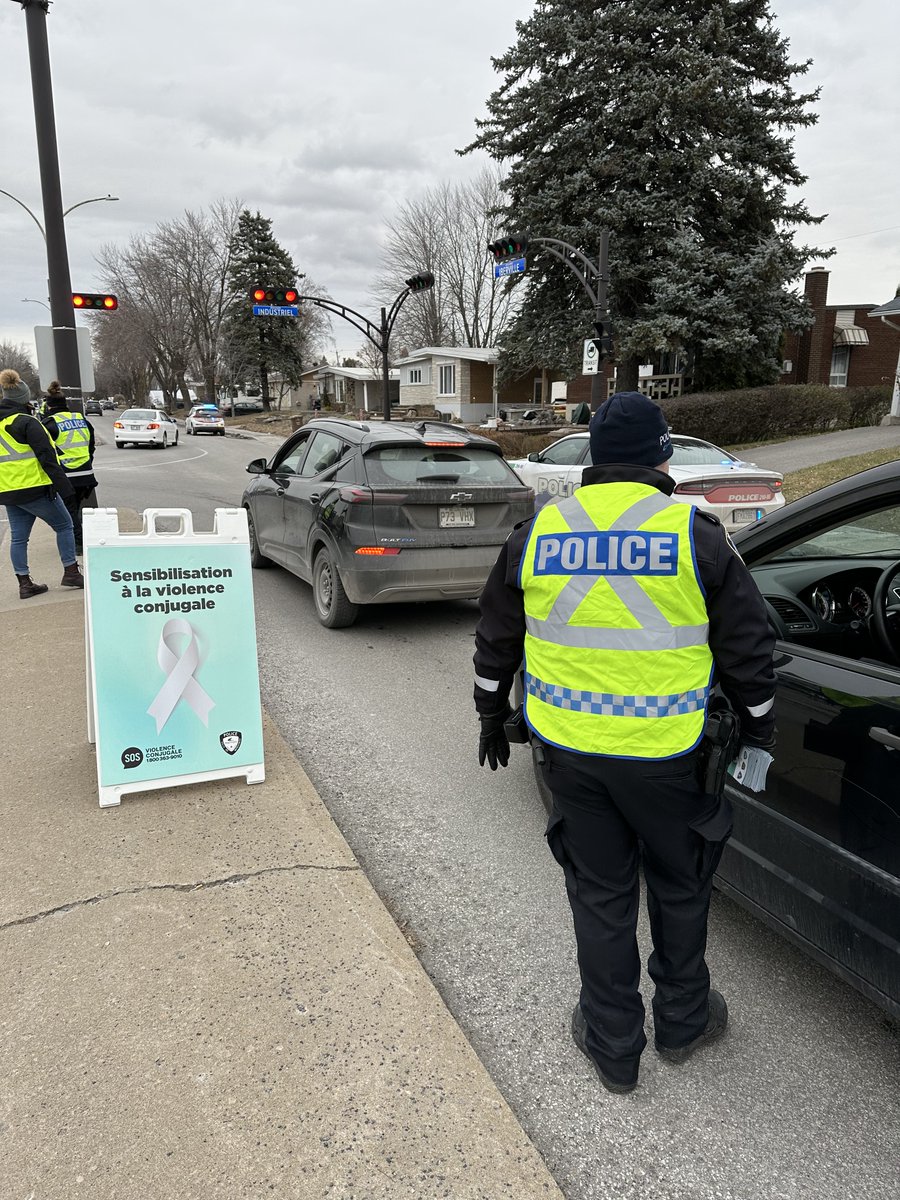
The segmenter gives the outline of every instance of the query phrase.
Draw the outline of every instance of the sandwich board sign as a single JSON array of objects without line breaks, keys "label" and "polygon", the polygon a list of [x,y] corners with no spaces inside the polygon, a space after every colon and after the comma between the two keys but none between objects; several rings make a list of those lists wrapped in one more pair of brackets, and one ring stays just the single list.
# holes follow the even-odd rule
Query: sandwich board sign
[{"label": "sandwich board sign", "polygon": [[[143,512],[143,529],[137,533],[119,531],[117,509],[85,509],[83,516],[85,578],[88,738],[96,747],[100,807],[118,805],[123,794],[196,782],[244,776],[249,784],[265,779],[257,655],[247,519],[243,509],[216,509],[213,532],[195,532],[189,509],[148,509]],[[177,533],[159,531],[160,518],[177,518]]]}]

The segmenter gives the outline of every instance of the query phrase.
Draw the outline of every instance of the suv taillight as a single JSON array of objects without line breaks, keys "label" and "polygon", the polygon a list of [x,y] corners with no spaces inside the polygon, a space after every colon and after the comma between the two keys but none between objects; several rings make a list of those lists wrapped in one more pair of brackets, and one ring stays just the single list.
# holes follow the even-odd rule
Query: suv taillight
[{"label": "suv taillight", "polygon": [[347,486],[340,489],[340,498],[349,504],[368,503],[372,503],[373,495],[371,489],[357,486]]}]

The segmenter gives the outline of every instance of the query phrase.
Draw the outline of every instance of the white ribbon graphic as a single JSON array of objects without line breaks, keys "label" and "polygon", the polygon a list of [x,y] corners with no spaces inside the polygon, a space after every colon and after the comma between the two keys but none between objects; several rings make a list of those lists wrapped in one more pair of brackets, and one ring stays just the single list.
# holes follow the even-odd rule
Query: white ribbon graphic
[{"label": "white ribbon graphic", "polygon": [[[163,626],[157,651],[158,666],[166,673],[166,680],[147,711],[155,719],[158,735],[181,699],[184,699],[200,720],[208,726],[209,714],[216,704],[193,677],[200,662],[197,638],[191,624],[182,618],[170,618]],[[172,640],[180,636],[186,636],[189,640],[182,652],[177,652]]]}]

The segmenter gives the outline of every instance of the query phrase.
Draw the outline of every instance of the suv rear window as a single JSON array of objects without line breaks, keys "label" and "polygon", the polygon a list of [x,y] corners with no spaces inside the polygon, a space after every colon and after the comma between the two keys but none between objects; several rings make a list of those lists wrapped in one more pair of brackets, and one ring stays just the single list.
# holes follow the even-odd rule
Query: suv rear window
[{"label": "suv rear window", "polygon": [[364,459],[369,483],[373,487],[462,481],[484,485],[506,485],[521,486],[518,479],[503,458],[497,453],[476,446],[440,447],[405,445],[375,449],[366,454]]}]

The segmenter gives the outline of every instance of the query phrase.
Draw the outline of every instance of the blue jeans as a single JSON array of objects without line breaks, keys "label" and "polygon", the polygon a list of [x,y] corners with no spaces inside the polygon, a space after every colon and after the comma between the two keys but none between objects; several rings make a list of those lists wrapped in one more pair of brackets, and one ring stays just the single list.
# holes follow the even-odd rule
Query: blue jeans
[{"label": "blue jeans", "polygon": [[77,562],[72,519],[62,499],[56,494],[52,500],[45,497],[18,505],[10,504],[5,505],[10,527],[10,553],[14,572],[18,575],[28,575],[28,542],[34,522],[38,517],[46,522],[56,533],[58,550],[64,568]]}]

